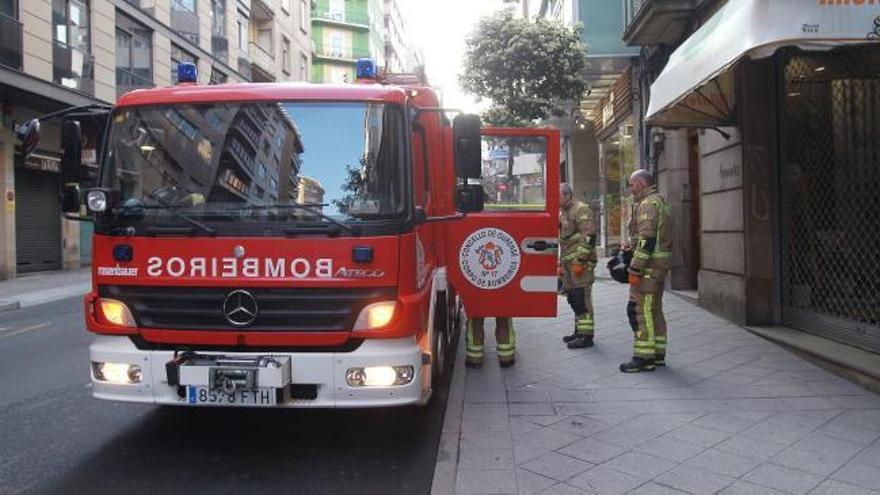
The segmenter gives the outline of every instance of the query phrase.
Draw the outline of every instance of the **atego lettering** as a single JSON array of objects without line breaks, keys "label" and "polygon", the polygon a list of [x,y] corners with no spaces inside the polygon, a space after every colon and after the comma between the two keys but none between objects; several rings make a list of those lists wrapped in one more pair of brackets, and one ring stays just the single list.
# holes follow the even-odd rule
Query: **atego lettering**
[{"label": "atego lettering", "polygon": [[313,260],[305,258],[245,258],[225,257],[219,258],[197,257],[186,259],[179,257],[164,258],[160,257],[149,257],[146,272],[149,277],[194,278],[260,278],[281,279],[334,278],[333,259],[322,258]]}]

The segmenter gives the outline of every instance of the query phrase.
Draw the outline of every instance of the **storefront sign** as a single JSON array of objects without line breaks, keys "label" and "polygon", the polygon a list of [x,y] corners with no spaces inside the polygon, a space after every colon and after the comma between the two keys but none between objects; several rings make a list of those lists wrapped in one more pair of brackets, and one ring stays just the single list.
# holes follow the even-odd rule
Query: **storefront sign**
[{"label": "storefront sign", "polygon": [[24,167],[29,169],[47,172],[59,173],[60,169],[60,158],[35,153],[30,154],[24,162]]}]

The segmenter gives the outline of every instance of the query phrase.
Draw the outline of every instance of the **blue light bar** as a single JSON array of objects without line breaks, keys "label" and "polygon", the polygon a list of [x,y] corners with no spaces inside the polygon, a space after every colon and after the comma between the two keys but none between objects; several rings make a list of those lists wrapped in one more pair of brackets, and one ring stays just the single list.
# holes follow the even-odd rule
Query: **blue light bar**
[{"label": "blue light bar", "polygon": [[362,58],[357,61],[356,66],[356,75],[357,79],[376,79],[376,66],[373,60],[368,58]]},{"label": "blue light bar", "polygon": [[186,62],[178,63],[177,72],[178,70],[178,83],[197,83],[197,69],[195,64]]}]

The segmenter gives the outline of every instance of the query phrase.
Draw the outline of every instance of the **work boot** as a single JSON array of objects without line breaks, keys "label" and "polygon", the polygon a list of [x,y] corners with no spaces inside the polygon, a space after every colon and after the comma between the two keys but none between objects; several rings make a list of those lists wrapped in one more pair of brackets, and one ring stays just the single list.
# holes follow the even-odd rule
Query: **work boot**
[{"label": "work boot", "polygon": [[499,358],[499,366],[502,368],[508,368],[514,365],[515,363],[515,358],[513,357],[509,357],[511,358],[507,358],[503,359]]},{"label": "work boot", "polygon": [[578,335],[577,337],[566,344],[569,349],[576,349],[593,347],[594,345],[593,336]]},{"label": "work boot", "polygon": [[467,368],[474,369],[478,369],[482,367],[482,361],[478,361],[468,360],[466,358],[465,364]]},{"label": "work boot", "polygon": [[655,366],[653,360],[644,358],[633,357],[631,361],[626,363],[622,363],[619,368],[621,372],[628,373],[636,373],[644,371],[655,371]]},{"label": "work boot", "polygon": [[568,343],[578,338],[580,336],[575,332],[571,333],[573,334],[566,335],[562,337],[562,341],[567,344]]},{"label": "work boot", "polygon": [[656,355],[652,363],[656,366],[666,366],[665,358],[665,354],[660,354]]}]

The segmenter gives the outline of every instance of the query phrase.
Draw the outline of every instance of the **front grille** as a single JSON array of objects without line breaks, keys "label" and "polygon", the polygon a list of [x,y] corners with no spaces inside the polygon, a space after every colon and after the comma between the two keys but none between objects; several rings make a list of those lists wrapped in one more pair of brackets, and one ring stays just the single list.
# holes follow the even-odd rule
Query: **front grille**
[{"label": "front grille", "polygon": [[[181,330],[279,331],[314,332],[335,332],[351,330],[360,311],[369,304],[380,301],[396,299],[396,288],[337,289],[295,288],[274,289],[258,288],[157,287],[108,285],[99,287],[100,296],[121,300],[130,308],[139,327]],[[223,303],[229,293],[237,290],[246,290],[253,295],[259,307],[255,322],[245,327],[237,327],[229,323],[223,313]]]}]

